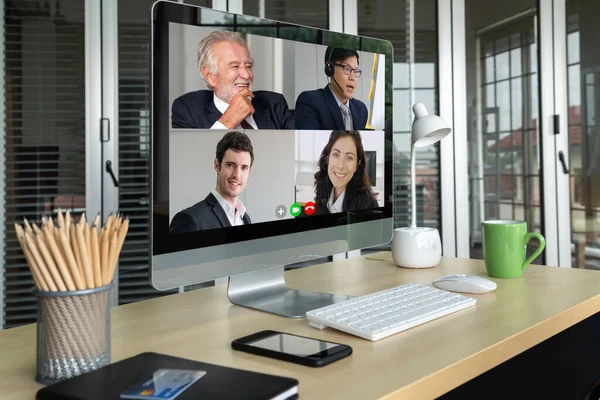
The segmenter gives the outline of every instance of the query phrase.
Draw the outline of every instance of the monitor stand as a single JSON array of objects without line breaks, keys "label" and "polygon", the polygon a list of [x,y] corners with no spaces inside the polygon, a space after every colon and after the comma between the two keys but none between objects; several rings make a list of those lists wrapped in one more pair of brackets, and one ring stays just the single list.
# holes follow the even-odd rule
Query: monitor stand
[{"label": "monitor stand", "polygon": [[288,288],[284,278],[284,267],[276,267],[237,275],[229,277],[228,294],[230,301],[234,304],[290,318],[304,318],[307,311],[319,308],[350,299],[350,296],[295,290]]}]

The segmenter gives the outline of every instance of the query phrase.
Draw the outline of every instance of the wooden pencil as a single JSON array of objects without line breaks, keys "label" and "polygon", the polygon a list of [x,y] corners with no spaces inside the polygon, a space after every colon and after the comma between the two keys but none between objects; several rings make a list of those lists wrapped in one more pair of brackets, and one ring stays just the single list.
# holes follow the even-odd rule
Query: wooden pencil
[{"label": "wooden pencil", "polygon": [[85,278],[84,268],[83,267],[83,263],[80,252],[79,245],[78,246],[76,231],[75,233],[76,225],[71,224],[71,228],[70,237],[70,246],[73,252],[75,259],[78,271],[84,282],[87,289],[87,282]]},{"label": "wooden pencil", "polygon": [[44,279],[47,284],[50,291],[57,291],[58,284],[55,284],[54,277],[46,267],[41,256],[38,251],[33,236],[26,232],[24,242],[26,243],[27,247],[42,275],[43,275]]},{"label": "wooden pencil", "polygon": [[110,283],[108,276],[109,268],[108,270],[109,260],[109,237],[107,230],[105,225],[102,229],[101,240],[101,265],[102,281],[104,286]]},{"label": "wooden pencil", "polygon": [[60,238],[60,242],[64,251],[65,256],[67,264],[70,270],[74,280],[76,286],[78,290],[82,290],[86,289],[86,286],[83,275],[80,273],[73,251],[66,234],[66,230],[60,230],[59,234]]},{"label": "wooden pencil", "polygon": [[[38,248],[38,250],[41,256],[46,269],[48,269],[59,291],[66,291],[70,286],[66,284],[63,276],[61,276],[60,272],[50,254],[45,243],[43,233],[35,237]],[[74,285],[73,288],[74,291]]]},{"label": "wooden pencil", "polygon": [[115,268],[114,265],[116,264],[117,254],[117,250],[118,244],[117,239],[118,233],[113,227],[109,235],[109,248],[108,261],[107,268],[108,266],[107,275],[107,279],[108,283],[112,281]]},{"label": "wooden pencil", "polygon": [[96,226],[96,230],[99,226],[100,222],[100,213],[98,213],[94,220],[92,224],[92,227]]},{"label": "wooden pencil", "polygon": [[91,266],[89,262],[90,258],[89,258],[83,231],[83,226],[79,225],[76,225],[75,228],[76,241],[79,249],[80,255],[82,261],[84,274],[87,288],[95,288],[93,274]]},{"label": "wooden pencil", "polygon": [[36,286],[39,290],[48,291],[49,288],[44,279],[28,248],[25,242],[25,233],[23,229],[19,224],[15,224],[15,229],[18,241],[28,264],[32,273]]},{"label": "wooden pencil", "polygon": [[49,225],[43,228],[44,234],[48,245],[48,249],[51,256],[48,264],[55,263],[61,275],[66,286],[69,291],[75,291],[76,287],[71,272],[67,266],[64,260],[56,242],[52,227]]},{"label": "wooden pencil", "polygon": [[65,220],[65,231],[67,236],[71,241],[70,234],[71,236],[71,231],[72,219],[70,214],[70,210],[68,210],[66,211]]},{"label": "wooden pencil", "polygon": [[[129,219],[126,219],[119,227],[118,232],[115,228],[115,232],[113,234],[117,238],[111,238],[111,251],[109,268],[109,283],[112,279],[118,262],[119,255],[121,251],[128,229],[129,223]],[[113,250],[113,240],[115,240],[115,246]]]},{"label": "wooden pencil", "polygon": [[34,223],[32,226],[33,227],[33,231],[36,235],[40,235],[41,234],[41,230],[40,229],[37,225],[37,224]]},{"label": "wooden pencil", "polygon": [[58,213],[57,220],[59,228],[63,230],[65,229],[65,220],[60,207],[58,209]]},{"label": "wooden pencil", "polygon": [[[87,223],[84,223],[81,225],[84,236],[85,244],[88,257],[88,262],[91,268],[92,272],[92,276],[94,276],[94,268],[92,251],[91,238],[91,230]],[[94,287],[96,287],[97,286],[95,282]]]},{"label": "wooden pencil", "polygon": [[24,219],[24,223],[26,232],[30,232],[31,234],[32,230],[31,227],[27,219],[25,217]]},{"label": "wooden pencil", "polygon": [[91,246],[92,262],[93,268],[94,280],[96,287],[104,286],[103,285],[101,270],[100,253],[98,241],[98,236],[96,222],[95,222],[91,229]]}]

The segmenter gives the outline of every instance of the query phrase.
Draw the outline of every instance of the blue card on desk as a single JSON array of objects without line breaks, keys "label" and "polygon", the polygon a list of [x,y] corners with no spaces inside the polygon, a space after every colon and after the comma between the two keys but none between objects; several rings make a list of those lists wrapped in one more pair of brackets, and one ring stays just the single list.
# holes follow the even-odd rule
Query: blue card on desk
[{"label": "blue card on desk", "polygon": [[196,370],[174,369],[160,369],[155,371],[152,375],[139,382],[124,392],[120,394],[120,397],[126,399],[166,400],[172,400],[174,399],[199,379],[206,374],[206,371]]}]

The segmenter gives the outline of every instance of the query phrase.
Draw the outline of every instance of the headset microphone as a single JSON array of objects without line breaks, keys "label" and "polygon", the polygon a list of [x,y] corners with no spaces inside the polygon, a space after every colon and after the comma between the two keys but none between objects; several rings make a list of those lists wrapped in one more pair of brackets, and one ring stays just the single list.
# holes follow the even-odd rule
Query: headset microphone
[{"label": "headset microphone", "polygon": [[337,47],[333,47],[330,53],[328,61],[325,64],[324,71],[326,76],[330,77],[333,80],[343,93],[344,91],[334,77],[334,67],[332,63],[332,57],[333,53],[336,48]]}]

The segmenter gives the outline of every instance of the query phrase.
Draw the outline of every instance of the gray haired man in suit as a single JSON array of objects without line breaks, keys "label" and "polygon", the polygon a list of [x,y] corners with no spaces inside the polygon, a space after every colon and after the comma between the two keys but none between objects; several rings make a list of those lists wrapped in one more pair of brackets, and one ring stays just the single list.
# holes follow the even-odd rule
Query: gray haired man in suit
[{"label": "gray haired man in suit", "polygon": [[295,129],[294,113],[289,110],[287,102],[282,94],[268,91],[253,91],[253,62],[246,41],[239,32],[217,30],[204,37],[198,45],[198,69],[210,90],[200,90],[187,93],[175,99],[172,105],[172,128],[219,129]]},{"label": "gray haired man in suit", "polygon": [[243,133],[234,131],[226,133],[217,145],[214,166],[217,176],[217,187],[205,199],[177,213],[171,222],[169,230],[171,234],[250,224],[251,220],[244,205],[238,198],[245,187],[251,172],[254,158],[252,144],[248,136]]}]

